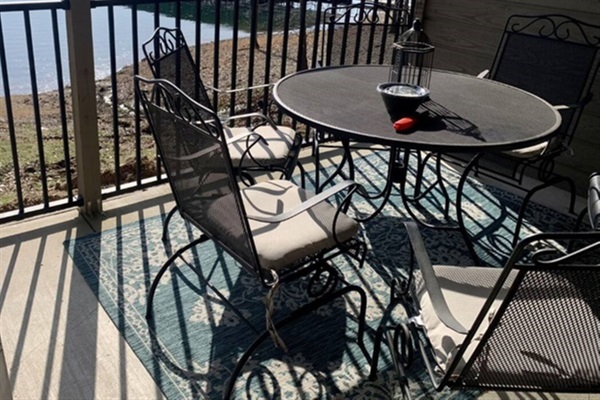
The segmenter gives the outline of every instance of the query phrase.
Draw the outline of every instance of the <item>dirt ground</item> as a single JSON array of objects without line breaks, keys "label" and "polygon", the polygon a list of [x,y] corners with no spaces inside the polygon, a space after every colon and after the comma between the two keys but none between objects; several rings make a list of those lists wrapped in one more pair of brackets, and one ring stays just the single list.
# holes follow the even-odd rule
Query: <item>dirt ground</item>
[{"label": "dirt ground", "polygon": [[[23,198],[26,206],[42,204],[43,194],[40,153],[46,166],[48,197],[50,201],[67,197],[67,171],[69,171],[76,191],[76,164],[71,112],[72,108],[71,87],[66,87],[64,101],[67,123],[64,129],[61,122],[61,102],[58,91],[39,94],[39,127],[36,123],[32,95],[11,95],[12,115],[16,148]],[[96,87],[102,182],[103,188],[115,185],[117,165],[115,153],[117,147],[121,183],[136,180],[137,170],[135,155],[137,144],[134,103],[133,66],[128,66],[116,73],[117,108],[113,108],[113,94],[111,77],[98,80]],[[17,190],[14,165],[5,98],[0,98],[0,212],[10,211],[17,208]],[[271,54],[270,77],[265,80],[267,35],[259,35],[254,57],[254,84],[261,84],[266,81],[274,83],[282,76],[283,46],[283,35],[274,35]],[[148,177],[156,174],[156,152],[153,140],[142,117],[140,140],[142,176]],[[223,89],[231,88],[232,73],[233,41],[220,41],[218,88]],[[236,77],[236,87],[247,87],[250,46],[250,40],[246,38],[238,41]],[[214,82],[214,43],[201,45],[201,61],[200,70],[203,81],[212,86]],[[297,71],[298,35],[290,33],[285,60],[285,74]],[[236,111],[248,109],[246,92],[236,95],[235,104]],[[230,96],[225,94],[218,97],[220,112],[227,112],[231,102]],[[254,109],[260,108],[264,92],[258,89],[255,93],[249,108]],[[150,78],[151,74],[145,62],[141,60],[139,74]],[[307,38],[307,48],[312,50],[312,37]],[[68,158],[65,152],[64,141],[68,142]],[[43,138],[42,147],[38,145],[38,137]],[[115,129],[118,133],[116,140],[114,135]]]}]

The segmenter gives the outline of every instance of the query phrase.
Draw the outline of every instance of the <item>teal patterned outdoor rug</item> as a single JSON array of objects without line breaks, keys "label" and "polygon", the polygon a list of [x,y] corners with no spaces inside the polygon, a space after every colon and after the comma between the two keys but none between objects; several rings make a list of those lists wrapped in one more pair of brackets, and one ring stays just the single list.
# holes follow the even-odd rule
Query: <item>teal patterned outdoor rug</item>
[{"label": "teal patterned outdoor rug", "polygon": [[[163,215],[65,242],[75,264],[117,327],[168,398],[219,398],[239,357],[258,335],[230,311],[200,277],[208,279],[257,327],[264,328],[264,300],[266,293],[253,277],[239,268],[229,256],[208,241],[185,254],[185,261],[178,261],[162,279],[154,300],[154,318],[149,324],[144,317],[147,292],[156,273],[169,255],[161,239]],[[350,295],[312,313],[279,333],[289,348],[288,354],[276,348],[269,339],[265,342],[246,366],[235,387],[237,398],[322,399],[331,398],[387,399],[399,397],[399,385],[385,345],[379,363],[379,374],[375,381],[369,381],[369,364],[356,343],[358,298]],[[369,247],[365,267],[358,269],[355,262],[340,256],[335,263],[350,282],[363,287],[368,294],[366,347],[371,351],[375,332],[389,299],[389,283],[392,277],[401,275],[409,263],[409,250],[402,222],[407,218],[398,193],[393,191],[390,201],[381,214],[363,226],[362,235]],[[478,255],[489,264],[501,266],[510,250],[511,233],[520,198],[474,181],[468,184],[464,209],[468,215],[467,226],[474,240]],[[466,247],[460,235],[455,232],[423,230],[433,263],[465,265],[470,263]],[[538,231],[558,231],[572,228],[574,219],[532,203],[523,236]],[[408,371],[413,398],[473,398],[479,395],[474,392],[434,392],[421,362],[415,361]],[[386,169],[385,154],[374,154],[357,161],[358,181],[364,183],[370,191],[382,187]],[[308,301],[304,291],[305,281],[283,287],[276,299],[276,318]],[[188,226],[176,215],[170,223],[170,245],[173,252],[198,236],[198,231]],[[424,202],[423,216],[441,217],[439,193],[437,198]],[[354,211],[368,212],[375,206],[355,196]],[[451,190],[457,183],[458,175],[448,169],[444,175]],[[396,310],[397,318],[402,318],[402,310]]]}]

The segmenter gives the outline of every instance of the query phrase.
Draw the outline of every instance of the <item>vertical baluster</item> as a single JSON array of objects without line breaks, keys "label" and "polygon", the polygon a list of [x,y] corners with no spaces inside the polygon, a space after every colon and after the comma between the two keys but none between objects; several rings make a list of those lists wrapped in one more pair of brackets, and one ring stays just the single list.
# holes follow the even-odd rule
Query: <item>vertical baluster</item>
[{"label": "vertical baluster", "polygon": [[[230,88],[233,89],[237,88],[237,68],[238,46],[239,27],[240,9],[240,0],[234,0],[233,25],[232,49],[231,68],[231,81]],[[232,91],[230,98],[229,116],[235,114],[236,98],[236,93]]]},{"label": "vertical baluster", "polygon": [[[137,185],[141,185],[142,181],[142,170],[141,137],[140,114],[140,104],[138,94],[136,90],[133,90],[134,98],[134,115],[135,148],[136,170],[136,179]],[[134,76],[139,74],[139,49],[138,26],[137,3],[131,4],[132,47],[133,72]]]},{"label": "vertical baluster", "polygon": [[323,2],[322,0],[318,0],[316,7],[316,15],[314,31],[313,36],[313,46],[312,53],[311,68],[317,67],[317,62],[319,61],[323,67],[324,63],[324,60],[319,60],[319,57],[323,57],[323,53],[319,55],[319,50],[320,46],[319,43],[321,39],[321,36],[325,34],[323,30],[321,18],[322,18],[322,8]]},{"label": "vertical baluster", "polygon": [[199,98],[200,82],[197,80],[200,79],[201,63],[201,14],[201,0],[196,0],[195,15],[195,55],[196,65],[199,69],[195,75],[195,98]]},{"label": "vertical baluster", "polygon": [[4,89],[4,93],[6,112],[6,118],[8,126],[13,164],[13,169],[15,177],[16,194],[17,198],[19,214],[23,214],[24,210],[24,203],[21,182],[21,178],[18,154],[17,149],[17,144],[12,106],[10,87],[5,46],[4,41],[4,36],[2,22],[2,16],[0,13],[0,65],[2,72],[2,80]]},{"label": "vertical baluster", "polygon": [[307,62],[306,31],[307,0],[301,0],[300,5],[300,21],[298,42],[297,63],[296,70],[298,71],[306,69],[308,67]]},{"label": "vertical baluster", "polygon": [[[220,53],[219,55],[220,45],[220,35],[221,13],[221,1],[215,1],[215,30],[214,34],[213,65],[213,87],[219,89],[219,61]],[[218,92],[215,91],[213,94],[213,106],[215,110],[218,110]]]},{"label": "vertical baluster", "polygon": [[39,101],[35,61],[33,43],[31,24],[30,16],[30,12],[26,10],[24,12],[24,17],[26,36],[26,41],[29,65],[33,107],[39,157],[41,182],[42,186],[43,202],[45,208],[49,207],[48,187],[46,165],[45,155],[44,150]]},{"label": "vertical baluster", "polygon": [[[248,63],[249,61],[248,72],[248,82],[247,86],[251,88],[254,84],[255,51],[258,45],[257,32],[257,17],[259,4],[257,0],[251,0],[250,31],[249,56]],[[250,89],[247,93],[247,110],[250,111],[252,107],[252,97],[254,91]]]},{"label": "vertical baluster", "polygon": [[[265,85],[268,85],[271,81],[270,77],[271,73],[271,64],[273,41],[274,20],[274,16],[275,0],[269,0],[268,6],[267,23],[267,30],[265,65],[265,75],[263,81]],[[263,103],[262,112],[266,114],[269,112],[269,105],[270,101],[269,96],[269,88],[267,87],[263,91]]]},{"label": "vertical baluster", "polygon": [[[281,71],[280,76],[282,77],[286,76],[287,64],[287,56],[289,40],[289,29],[291,9],[291,1],[287,0],[285,7],[284,21],[283,34],[282,53],[281,58]],[[283,116],[282,112],[278,110],[278,122],[281,123]]]},{"label": "vertical baluster", "polygon": [[68,202],[73,202],[73,186],[72,181],[69,142],[65,102],[63,74],[60,43],[59,36],[57,9],[52,9],[51,12],[54,47],[58,89],[60,117],[62,131],[63,147],[63,151],[65,163],[65,175],[67,186],[67,194]]},{"label": "vertical baluster", "polygon": [[361,0],[359,8],[359,15],[356,16],[356,23],[354,24],[355,28],[355,46],[353,60],[352,64],[358,64],[361,52],[362,29],[365,22],[363,19],[365,17],[364,12],[365,14],[365,4],[364,0]]},{"label": "vertical baluster", "polygon": [[[154,29],[156,30],[160,25],[160,0],[155,0],[154,5],[154,15],[153,13],[154,21]],[[160,156],[157,148],[155,145],[156,172],[156,176],[159,181],[161,179],[162,171],[162,164],[160,160]],[[154,54],[159,54],[159,49],[157,40],[154,43]],[[159,77],[160,75],[160,63],[157,70]]]},{"label": "vertical baluster", "polygon": [[117,191],[120,190],[121,184],[120,157],[120,143],[119,127],[118,123],[119,119],[118,112],[118,98],[117,87],[116,64],[115,32],[114,15],[114,8],[112,4],[108,6],[109,49],[110,59],[111,89],[112,124],[113,134],[113,151],[115,175],[115,187]]}]

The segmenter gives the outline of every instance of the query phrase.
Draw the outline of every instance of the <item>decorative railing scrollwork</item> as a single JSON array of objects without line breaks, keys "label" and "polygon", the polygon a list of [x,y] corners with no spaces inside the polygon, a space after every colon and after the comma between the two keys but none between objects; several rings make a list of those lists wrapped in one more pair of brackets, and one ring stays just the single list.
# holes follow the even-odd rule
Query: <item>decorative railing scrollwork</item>
[{"label": "decorative railing scrollwork", "polygon": [[402,10],[375,3],[370,4],[356,4],[342,8],[342,13],[337,12],[341,8],[332,7],[325,10],[325,15],[331,24],[375,25],[378,24],[383,25],[385,24],[390,25],[407,24],[406,18],[408,14]]}]

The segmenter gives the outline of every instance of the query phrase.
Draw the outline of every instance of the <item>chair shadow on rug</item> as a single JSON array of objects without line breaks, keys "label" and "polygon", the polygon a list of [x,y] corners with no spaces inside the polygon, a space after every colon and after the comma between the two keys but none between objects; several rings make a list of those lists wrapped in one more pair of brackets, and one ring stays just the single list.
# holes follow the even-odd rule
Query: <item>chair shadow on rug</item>
[{"label": "chair shadow on rug", "polygon": [[[514,231],[521,198],[511,193],[482,184],[470,177],[465,185],[462,198],[463,208],[463,219],[476,252],[481,260],[489,264],[501,265],[509,255],[512,249],[512,234],[508,231]],[[438,179],[437,165],[434,159],[425,165],[418,165],[416,157],[409,157],[409,172],[406,176],[405,189],[411,197],[415,189],[417,168],[421,168],[420,172],[421,182],[431,189],[427,196],[419,202],[410,205],[412,212],[420,214],[419,220],[431,222],[436,226],[456,221],[455,211],[446,216],[448,208],[445,204],[445,197],[454,198],[460,176],[458,172],[448,166],[441,166],[446,194],[438,187],[429,184]],[[369,192],[380,191],[388,176],[388,161],[383,154],[376,153],[372,155],[355,159],[356,181],[361,183]],[[386,225],[388,230],[393,226],[400,226],[384,219],[394,214],[403,219],[409,216],[400,188],[394,185],[391,189],[389,201],[384,207],[386,211],[366,224],[367,229],[376,231]],[[549,214],[547,209],[535,204],[531,204],[521,235],[523,237],[536,232],[536,228],[531,224],[541,220],[545,223],[559,213],[553,212]],[[354,212],[358,215],[381,208],[381,199],[372,200],[366,199],[361,203],[352,205]],[[557,230],[572,230],[573,219],[561,214],[558,219],[561,225]],[[371,240],[372,246],[381,248],[384,255],[390,255],[389,243]],[[444,242],[455,235],[451,233],[439,236]],[[456,246],[464,247],[464,243],[454,241]],[[436,237],[439,233],[431,230]],[[322,173],[327,177],[327,172]]]},{"label": "chair shadow on rug", "polygon": [[[473,246],[480,260],[490,266],[502,266],[511,254],[512,229],[518,209],[516,196],[480,188],[475,188],[479,200],[485,199],[485,203],[475,209],[480,217],[479,222],[470,217],[467,220]],[[399,208],[399,214],[382,214],[364,225],[364,230],[370,246],[368,258],[373,261],[368,263],[384,280],[389,281],[408,269],[410,255],[408,239],[402,223],[407,220]],[[469,255],[469,250],[459,232],[451,232],[422,227],[429,248],[433,249],[431,256],[434,263],[448,265],[471,265],[473,261]],[[522,230],[524,234],[548,230],[567,230],[572,226],[574,219],[533,203],[530,208],[535,208],[539,211],[527,221]]]}]

